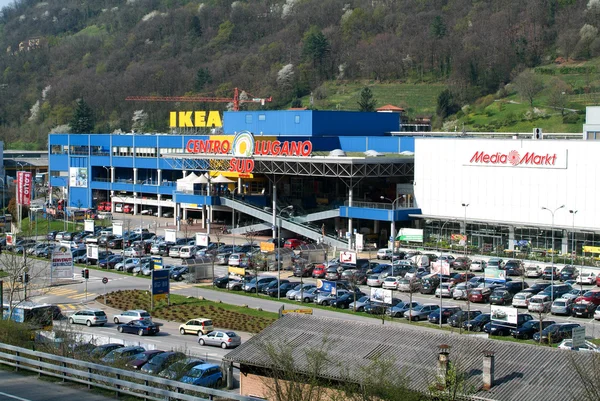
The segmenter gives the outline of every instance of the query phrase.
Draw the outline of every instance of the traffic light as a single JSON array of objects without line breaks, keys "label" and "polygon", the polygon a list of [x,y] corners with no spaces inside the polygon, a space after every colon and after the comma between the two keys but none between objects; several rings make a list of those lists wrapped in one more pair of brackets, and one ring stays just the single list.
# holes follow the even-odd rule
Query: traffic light
[{"label": "traffic light", "polygon": [[87,269],[83,269],[83,278],[88,279],[89,279],[89,269],[85,268]]},{"label": "traffic light", "polygon": [[27,284],[30,280],[29,274],[27,273],[25,273],[25,274],[21,276],[22,280],[23,283]]}]

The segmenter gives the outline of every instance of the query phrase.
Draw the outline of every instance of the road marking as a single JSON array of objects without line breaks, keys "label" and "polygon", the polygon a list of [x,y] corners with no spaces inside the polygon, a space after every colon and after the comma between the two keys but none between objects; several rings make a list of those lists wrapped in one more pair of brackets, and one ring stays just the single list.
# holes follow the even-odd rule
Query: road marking
[{"label": "road marking", "polygon": [[32,400],[16,396],[2,392],[0,392],[0,395],[8,397],[16,400],[23,401],[32,401]]},{"label": "road marking", "polygon": [[79,299],[84,298],[87,296],[88,299],[92,299],[98,295],[95,293],[80,293],[78,294],[68,296],[68,298],[73,299]]},{"label": "road marking", "polygon": [[57,295],[64,295],[76,293],[78,292],[77,290],[64,288],[65,289],[54,288],[47,291],[46,294]]}]

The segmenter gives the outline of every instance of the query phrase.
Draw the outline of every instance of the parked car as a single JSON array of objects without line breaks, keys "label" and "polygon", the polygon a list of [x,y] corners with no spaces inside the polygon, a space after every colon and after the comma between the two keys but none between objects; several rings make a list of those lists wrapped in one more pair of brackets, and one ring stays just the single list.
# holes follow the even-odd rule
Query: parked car
[{"label": "parked car", "polygon": [[558,280],[560,277],[560,275],[557,268],[555,267],[553,268],[552,266],[548,266],[543,269],[542,275],[542,279],[547,280],[553,280],[551,279]]},{"label": "parked car", "polygon": [[543,282],[539,283],[535,283],[523,292],[529,292],[533,294],[533,295],[537,294],[545,289],[551,285],[551,283]]},{"label": "parked car", "polygon": [[572,290],[572,287],[568,284],[564,283],[566,284],[557,284],[546,287],[541,293],[547,294],[548,296],[552,297],[552,300],[562,297],[565,294]]},{"label": "parked car", "polygon": [[421,283],[419,279],[415,278],[406,278],[406,275],[405,278],[399,279],[397,285],[397,289],[398,291],[407,292],[417,292],[419,291],[421,287]]},{"label": "parked car", "polygon": [[144,347],[138,346],[125,346],[113,350],[100,359],[102,362],[110,364],[115,364],[119,363],[124,364],[135,358],[136,355],[141,353],[145,351]]},{"label": "parked car", "polygon": [[313,301],[315,303],[322,306],[329,306],[336,298],[345,294],[349,293],[349,291],[341,289],[338,289],[336,293],[337,294],[333,294],[328,292],[323,292],[319,291]]},{"label": "parked car", "polygon": [[299,284],[297,285],[286,293],[286,297],[291,300],[294,300],[296,295],[308,290],[312,288],[316,288],[316,284],[308,283],[302,283],[304,284]]},{"label": "parked car", "polygon": [[154,357],[149,361],[141,367],[140,371],[146,373],[153,374],[157,374],[176,362],[186,358],[185,354],[181,352],[176,352],[171,351],[167,352],[164,352]]},{"label": "parked car", "polygon": [[165,369],[159,372],[159,376],[172,380],[178,380],[182,378],[189,371],[194,367],[205,363],[205,361],[200,359],[187,357],[189,358],[182,359],[172,364]]},{"label": "parked car", "polygon": [[512,259],[508,261],[507,261],[504,267],[507,276],[521,276],[524,274],[525,268],[523,262],[520,260]]},{"label": "parked car", "polygon": [[306,245],[306,242],[298,239],[287,239],[284,244],[284,248],[295,249],[296,249],[301,246]]},{"label": "parked car", "polygon": [[205,387],[211,387],[218,388],[222,387],[223,374],[219,365],[206,363],[206,364],[197,365],[190,369],[180,380],[181,382]]},{"label": "parked car", "polygon": [[466,270],[471,267],[472,260],[467,257],[458,257],[452,262],[451,267],[455,269],[456,270]]},{"label": "parked car", "polygon": [[198,338],[198,342],[201,346],[205,345],[218,346],[224,349],[233,348],[241,345],[241,337],[232,331],[211,331],[210,333],[201,335]]},{"label": "parked car", "polygon": [[330,305],[335,308],[346,309],[350,309],[350,305],[353,306],[355,298],[358,303],[358,300],[362,299],[367,296],[361,292],[348,292],[343,295],[336,298],[331,301]]},{"label": "parked car", "polygon": [[578,324],[570,323],[556,323],[549,326],[542,330],[541,335],[539,331],[533,334],[533,340],[537,342],[550,343],[557,343],[563,341],[561,340],[572,338],[572,330],[577,327],[582,327]]},{"label": "parked car", "polygon": [[398,285],[399,277],[391,276],[389,276],[384,279],[382,284],[382,288],[387,289],[396,290]]},{"label": "parked car", "polygon": [[103,344],[96,347],[92,350],[89,353],[90,358],[93,360],[99,360],[105,356],[107,354],[115,349],[120,348],[125,346],[123,344],[115,343],[109,343],[107,344]]},{"label": "parked car", "polygon": [[151,315],[147,311],[143,310],[128,310],[121,313],[113,316],[113,320],[115,324],[124,323],[128,323],[128,322],[137,320],[138,321],[147,320],[151,320]]},{"label": "parked car", "polygon": [[465,310],[460,310],[455,313],[448,318],[447,322],[450,326],[455,327],[462,327],[464,322],[469,321],[479,316],[482,312],[479,310],[473,310],[469,311]]},{"label": "parked car", "polygon": [[314,266],[313,264],[296,264],[294,267],[293,272],[293,276],[298,277],[309,277],[313,274]]},{"label": "parked car", "polygon": [[512,300],[512,306],[518,308],[526,308],[528,307],[530,298],[534,295],[530,292],[526,292],[522,291],[514,295],[513,299]]},{"label": "parked car", "polygon": [[146,350],[139,353],[134,356],[125,366],[138,370],[140,369],[150,361],[157,356],[165,352],[161,350]]},{"label": "parked car", "polygon": [[367,304],[364,305],[364,312],[369,314],[376,315],[382,315],[386,313],[388,309],[400,304],[402,300],[398,298],[392,298],[391,304],[385,304],[382,302],[372,300]]},{"label": "parked car", "polygon": [[513,298],[513,294],[508,291],[500,289],[501,290],[496,290],[491,294],[489,299],[491,304],[500,305],[506,305],[511,304]]},{"label": "parked car", "polygon": [[504,265],[504,260],[501,258],[493,257],[488,260],[487,265],[490,269],[491,268],[503,269]]},{"label": "parked car", "polygon": [[129,333],[138,334],[139,336],[148,335],[153,335],[158,334],[160,330],[158,325],[154,323],[150,320],[133,320],[124,324],[119,324],[116,329],[121,333]]},{"label": "parked car", "polygon": [[277,281],[271,282],[275,284],[267,287],[265,292],[268,296],[273,297],[277,297],[282,298],[286,297],[288,291],[293,290],[300,283],[296,282],[285,282],[282,279],[278,289]]},{"label": "parked car", "polygon": [[566,299],[568,299],[574,302],[575,299],[580,297],[584,295],[587,291],[586,289],[574,288],[572,290],[562,295],[561,298]]},{"label": "parked car", "polygon": [[488,302],[492,292],[489,288],[481,288],[477,287],[472,289],[469,294],[469,300],[470,302],[481,303],[486,303]]},{"label": "parked car", "polygon": [[571,310],[571,315],[574,317],[578,317],[589,318],[595,315],[595,312],[598,307],[599,306],[593,303],[583,302],[577,302],[572,305]]},{"label": "parked car", "polygon": [[212,320],[204,318],[194,318],[184,323],[179,326],[179,331],[182,336],[189,333],[196,335],[201,335],[207,334],[213,331],[213,324]]},{"label": "parked car", "polygon": [[107,323],[108,319],[106,314],[104,311],[97,309],[89,309],[85,310],[81,310],[74,312],[68,319],[69,324],[85,324],[89,327],[95,325],[102,326]]},{"label": "parked car", "polygon": [[314,287],[302,292],[302,293],[298,292],[295,296],[295,300],[298,301],[306,303],[314,302],[313,301],[316,296],[318,291],[316,286]]},{"label": "parked car", "polygon": [[572,280],[576,280],[579,274],[579,270],[575,267],[570,265],[566,265],[561,269],[560,274],[560,281]]},{"label": "parked car", "polygon": [[[590,341],[586,340],[585,341],[583,347],[580,347],[576,350],[580,351],[585,352],[600,352],[600,347],[599,347]],[[566,340],[561,341],[559,345],[557,347],[558,349],[569,350],[573,350],[573,340],[571,339],[564,339]]]},{"label": "parked car", "polygon": [[491,313],[483,313],[470,320],[463,322],[463,329],[469,331],[473,331],[478,332],[482,331],[485,325],[491,321]]},{"label": "parked car", "polygon": [[446,306],[439,308],[428,315],[428,319],[429,323],[436,324],[440,324],[440,315],[442,324],[447,322],[450,317],[456,313],[462,310],[459,306]]},{"label": "parked car", "polygon": [[511,334],[514,338],[519,339],[532,339],[534,334],[535,333],[546,328],[551,325],[555,324],[557,322],[550,320],[543,320],[540,328],[540,320],[530,320],[521,326],[517,328],[511,330]]},{"label": "parked car", "polygon": [[447,283],[441,283],[441,284],[435,291],[435,297],[451,298],[454,288],[454,284],[449,282]]},{"label": "parked car", "polygon": [[487,267],[487,262],[483,260],[477,259],[479,260],[472,260],[471,263],[470,267],[470,271],[475,272],[481,271],[482,273]]},{"label": "parked car", "polygon": [[554,315],[571,315],[573,300],[571,299],[559,298],[554,301],[553,302],[551,308],[551,314]]},{"label": "parked car", "polygon": [[546,313],[550,311],[551,307],[552,301],[550,296],[542,293],[540,293],[533,296],[529,299],[528,311],[533,312],[542,313]]},{"label": "parked car", "polygon": [[538,278],[542,276],[542,269],[537,265],[530,265],[525,268],[525,276],[528,278]]},{"label": "parked car", "polygon": [[315,278],[324,278],[326,273],[327,268],[326,266],[322,264],[319,264],[315,266],[312,273],[312,277]]},{"label": "parked car", "polygon": [[439,308],[439,305],[435,304],[423,304],[416,307],[410,311],[404,312],[404,317],[408,320],[413,321],[426,320],[430,313]]},{"label": "parked car", "polygon": [[597,276],[594,272],[584,272],[576,278],[576,283],[579,284],[584,284],[589,285],[596,284],[596,280]]},{"label": "parked car", "polygon": [[405,312],[418,307],[422,305],[418,302],[414,301],[412,303],[408,302],[401,302],[387,309],[386,312],[387,315],[395,318],[404,317]]},{"label": "parked car", "polygon": [[379,249],[377,252],[377,256],[376,256],[378,260],[382,259],[383,260],[391,260],[392,258],[393,251],[390,249]]},{"label": "parked car", "polygon": [[507,323],[493,320],[485,326],[489,325],[489,329],[487,331],[490,335],[499,336],[506,336],[511,335],[512,331],[517,329],[522,326],[528,322],[534,320],[533,316],[529,314],[519,313],[517,316],[517,323]]}]

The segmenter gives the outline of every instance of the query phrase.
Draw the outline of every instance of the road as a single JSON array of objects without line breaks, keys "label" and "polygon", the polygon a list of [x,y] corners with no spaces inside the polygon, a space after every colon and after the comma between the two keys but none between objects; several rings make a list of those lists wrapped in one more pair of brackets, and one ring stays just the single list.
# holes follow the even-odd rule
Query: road
[{"label": "road", "polygon": [[54,383],[46,381],[40,381],[37,377],[30,374],[24,375],[2,370],[0,370],[0,399],[7,401],[60,401],[71,400],[102,401],[114,400],[114,398],[103,396],[72,383]]}]

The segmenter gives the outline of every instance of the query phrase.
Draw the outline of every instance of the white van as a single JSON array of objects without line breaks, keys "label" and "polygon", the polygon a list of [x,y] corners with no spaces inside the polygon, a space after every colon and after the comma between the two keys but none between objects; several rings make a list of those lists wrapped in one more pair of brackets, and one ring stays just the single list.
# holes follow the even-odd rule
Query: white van
[{"label": "white van", "polygon": [[121,213],[123,212],[123,203],[115,203],[115,210],[113,211]]},{"label": "white van", "polygon": [[98,215],[98,219],[102,219],[111,220],[113,219],[113,216],[111,212],[99,212]]}]

